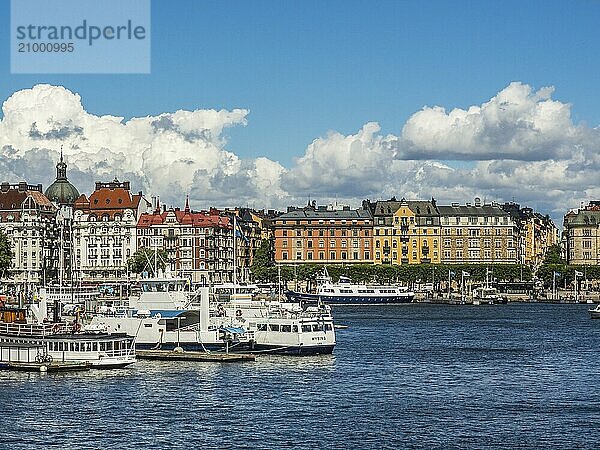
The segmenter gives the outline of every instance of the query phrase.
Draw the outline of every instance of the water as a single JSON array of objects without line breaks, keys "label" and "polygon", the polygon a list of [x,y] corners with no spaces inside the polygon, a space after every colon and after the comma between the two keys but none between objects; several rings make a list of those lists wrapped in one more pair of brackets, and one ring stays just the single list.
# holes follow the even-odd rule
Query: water
[{"label": "water", "polygon": [[599,356],[600,320],[590,320],[586,305],[516,304],[478,307],[412,304],[383,306],[339,306],[334,309],[336,321],[350,326],[347,330],[338,330],[338,343],[333,356],[299,357],[261,356],[255,363],[157,363],[141,361],[129,369],[66,374],[33,374],[0,372],[0,447],[13,450],[28,448],[90,449],[167,448],[541,448],[600,448],[600,409]]}]

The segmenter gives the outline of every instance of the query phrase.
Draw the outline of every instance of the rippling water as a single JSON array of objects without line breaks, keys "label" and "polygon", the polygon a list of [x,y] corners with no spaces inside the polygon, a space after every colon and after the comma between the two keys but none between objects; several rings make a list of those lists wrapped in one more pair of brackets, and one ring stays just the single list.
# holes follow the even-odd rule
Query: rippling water
[{"label": "rippling water", "polygon": [[337,333],[338,344],[333,355],[310,357],[261,356],[255,363],[157,363],[141,361],[129,369],[68,374],[31,374],[0,372],[0,447],[13,449],[32,448],[90,449],[101,448],[445,448],[600,448],[600,322],[589,319],[586,305],[516,304],[478,307],[412,304],[384,306],[339,306],[334,309],[336,321],[350,327]]}]

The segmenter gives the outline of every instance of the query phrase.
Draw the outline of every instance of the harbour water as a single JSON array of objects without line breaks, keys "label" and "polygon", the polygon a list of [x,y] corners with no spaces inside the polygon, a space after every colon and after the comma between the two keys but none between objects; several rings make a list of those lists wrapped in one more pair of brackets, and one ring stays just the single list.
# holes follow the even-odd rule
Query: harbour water
[{"label": "harbour water", "polygon": [[587,313],[589,305],[545,304],[515,304],[492,306],[458,306],[419,304],[334,307],[335,320],[350,327],[337,333],[338,343],[333,355],[308,357],[261,356],[256,362],[223,364],[207,363],[138,362],[129,369],[60,374],[0,372],[1,448],[121,449],[132,448],[600,448],[600,320],[592,321]]}]

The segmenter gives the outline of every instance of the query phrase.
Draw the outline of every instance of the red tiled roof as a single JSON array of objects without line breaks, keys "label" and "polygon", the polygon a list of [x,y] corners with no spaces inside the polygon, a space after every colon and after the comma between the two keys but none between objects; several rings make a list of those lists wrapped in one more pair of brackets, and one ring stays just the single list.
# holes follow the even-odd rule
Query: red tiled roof
[{"label": "red tiled roof", "polygon": [[142,228],[147,228],[153,225],[160,225],[164,223],[169,214],[174,213],[177,223],[184,225],[189,225],[195,227],[215,227],[232,228],[228,217],[215,215],[211,215],[201,212],[195,212],[176,210],[171,209],[170,211],[156,212],[151,214],[143,213],[140,217],[138,221],[137,227]]}]

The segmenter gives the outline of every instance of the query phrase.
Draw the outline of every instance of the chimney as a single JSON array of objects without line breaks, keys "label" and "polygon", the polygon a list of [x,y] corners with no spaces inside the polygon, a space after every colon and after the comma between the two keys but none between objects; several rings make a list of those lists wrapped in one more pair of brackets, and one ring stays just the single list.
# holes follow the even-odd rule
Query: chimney
[{"label": "chimney", "polygon": [[27,183],[23,181],[18,183],[18,190],[21,192],[23,192],[27,190]]}]

